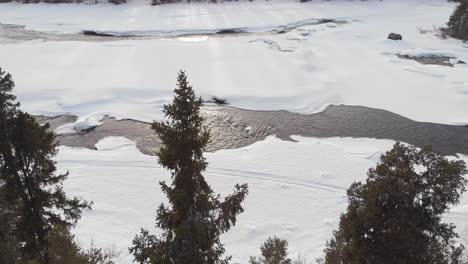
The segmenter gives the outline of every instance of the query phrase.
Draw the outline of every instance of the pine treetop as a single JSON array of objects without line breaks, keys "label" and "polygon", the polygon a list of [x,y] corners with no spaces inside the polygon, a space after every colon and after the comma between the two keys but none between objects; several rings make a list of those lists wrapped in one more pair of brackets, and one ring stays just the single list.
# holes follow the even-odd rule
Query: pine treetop
[{"label": "pine treetop", "polygon": [[180,71],[178,78],[177,88],[174,90],[175,96],[172,103],[165,105],[163,111],[165,115],[169,120],[162,122],[156,122],[151,126],[161,139],[163,146],[157,153],[160,164],[167,169],[178,171],[182,169],[186,166],[190,166],[198,172],[206,170],[207,162],[203,156],[203,152],[207,145],[210,137],[209,132],[203,125],[203,119],[200,112],[203,101],[201,97],[196,97],[193,88],[188,82],[184,71]]},{"label": "pine treetop", "polygon": [[12,95],[12,91],[15,85],[11,75],[2,70],[1,66],[0,68],[0,109],[6,109],[10,107],[18,106],[20,104],[16,103],[15,104],[16,96]]},{"label": "pine treetop", "polygon": [[225,250],[220,240],[220,235],[230,229],[236,222],[236,216],[244,210],[241,205],[248,192],[247,184],[235,185],[234,193],[221,200],[220,195],[215,194],[202,175],[208,164],[203,155],[205,149],[209,141],[209,131],[203,126],[203,118],[200,113],[203,102],[201,98],[196,96],[192,86],[188,83],[186,73],[179,72],[177,87],[174,91],[175,95],[172,103],[164,106],[164,112],[168,120],[160,122],[154,122],[152,127],[161,139],[162,147],[157,153],[161,165],[172,172],[172,183],[160,182],[161,188],[169,200],[169,206],[161,204],[157,211],[156,226],[164,231],[161,236],[150,235],[148,231],[142,230],[140,235],[133,240],[133,246],[130,251],[135,257],[135,261],[140,263],[197,264],[228,264],[230,256],[224,256]]}]

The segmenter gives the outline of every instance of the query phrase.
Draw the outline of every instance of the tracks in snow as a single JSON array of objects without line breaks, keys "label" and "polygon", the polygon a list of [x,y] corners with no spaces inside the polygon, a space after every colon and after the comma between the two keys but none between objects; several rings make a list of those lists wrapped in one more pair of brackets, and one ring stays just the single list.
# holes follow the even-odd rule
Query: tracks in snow
[{"label": "tracks in snow", "polygon": [[[344,194],[346,191],[345,187],[329,184],[322,183],[317,181],[300,178],[268,173],[257,172],[248,170],[238,170],[213,167],[209,167],[206,172],[209,175],[229,177],[234,177],[250,179],[297,186],[309,188],[324,191]],[[68,160],[59,160],[58,163],[62,166],[66,167],[81,166],[102,167],[125,168],[136,168],[159,169],[164,170],[161,166],[149,164],[144,162],[114,161],[90,161]]]},{"label": "tracks in snow", "polygon": [[[238,170],[215,167],[209,167],[206,172],[208,175],[229,177],[234,177],[250,179],[282,184],[284,184],[308,188],[316,190],[341,194],[345,194],[347,188],[331,184],[327,184],[316,181],[295,177],[284,176],[278,174],[264,173],[247,170]],[[84,164],[87,166],[96,167],[132,168],[151,169],[158,169],[165,170],[160,166],[151,164],[144,162],[118,161],[91,161],[69,160],[59,160],[58,163],[62,166],[66,167],[81,166]],[[468,213],[460,212],[449,212],[443,216],[444,219],[457,221],[468,222]],[[121,164],[125,162],[125,166]]]}]

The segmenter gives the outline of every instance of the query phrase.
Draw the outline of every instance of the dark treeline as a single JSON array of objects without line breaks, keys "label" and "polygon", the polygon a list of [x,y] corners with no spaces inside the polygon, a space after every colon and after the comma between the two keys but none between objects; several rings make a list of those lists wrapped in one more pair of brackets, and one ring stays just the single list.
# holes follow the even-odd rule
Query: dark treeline
[{"label": "dark treeline", "polygon": [[[447,213],[450,207],[459,203],[461,195],[465,192],[467,181],[463,176],[468,172],[464,161],[449,159],[432,151],[430,147],[418,149],[397,142],[392,149],[382,156],[379,163],[368,171],[366,181],[353,183],[347,191],[348,208],[341,216],[338,227],[326,245],[322,258],[308,262],[302,259],[292,260],[288,255],[288,241],[274,236],[267,239],[260,247],[260,255],[251,257],[249,264],[303,264],[307,263],[332,264],[468,264],[463,255],[464,246],[457,242],[458,235],[453,224],[442,221],[443,214]],[[75,241],[71,229],[79,219],[82,212],[90,209],[91,203],[75,198],[69,198],[62,189],[62,184],[68,174],[57,174],[53,159],[57,153],[57,142],[54,134],[48,131],[48,126],[38,124],[32,116],[21,111],[12,92],[14,83],[10,75],[0,70],[0,263],[13,264],[112,264],[112,257],[101,249],[93,248],[84,251]],[[171,183],[160,182],[160,187],[168,199],[168,205],[161,204],[156,211],[156,227],[163,232],[156,236],[143,229],[135,238],[129,250],[137,264],[231,264],[231,257],[227,254],[219,237],[237,223],[237,216],[244,211],[242,204],[248,193],[247,184],[235,185],[232,194],[222,198],[213,191],[203,175],[208,165],[203,155],[210,138],[209,132],[204,126],[200,110],[204,101],[197,97],[184,72],[179,72],[173,103],[163,106],[167,121],[153,123],[152,129],[161,139],[163,145],[156,153],[159,164],[172,173]]]}]

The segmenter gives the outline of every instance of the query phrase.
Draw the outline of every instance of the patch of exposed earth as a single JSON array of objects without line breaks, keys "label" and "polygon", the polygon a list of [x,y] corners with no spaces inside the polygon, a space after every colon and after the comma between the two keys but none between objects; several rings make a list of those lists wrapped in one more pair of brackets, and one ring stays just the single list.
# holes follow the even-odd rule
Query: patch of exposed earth
[{"label": "patch of exposed earth", "polygon": [[[447,125],[414,121],[388,111],[359,106],[331,105],[322,112],[316,114],[304,115],[283,111],[254,111],[228,107],[215,109],[205,109],[204,113],[207,127],[211,130],[211,141],[208,147],[208,151],[244,147],[264,139],[268,136],[273,135],[285,140],[291,140],[290,136],[297,135],[308,137],[344,137],[388,139],[405,142],[420,147],[432,145],[433,149],[444,154],[451,155],[458,153],[468,154],[468,126]],[[61,145],[94,149],[96,144],[99,140],[109,136],[121,136],[135,141],[139,150],[146,154],[153,155],[161,143],[159,139],[153,132],[149,123],[132,120],[120,120],[110,117],[104,117],[101,125],[89,130],[70,134],[61,134],[58,138]],[[74,122],[78,119],[74,116],[65,116],[53,117],[37,116],[38,121],[43,123],[48,122],[53,130],[65,124]]]},{"label": "patch of exposed earth", "polygon": [[398,57],[402,59],[413,60],[425,65],[434,65],[447,66],[452,67],[457,64],[466,64],[465,62],[454,57],[446,56],[411,56],[407,55],[397,54]]}]

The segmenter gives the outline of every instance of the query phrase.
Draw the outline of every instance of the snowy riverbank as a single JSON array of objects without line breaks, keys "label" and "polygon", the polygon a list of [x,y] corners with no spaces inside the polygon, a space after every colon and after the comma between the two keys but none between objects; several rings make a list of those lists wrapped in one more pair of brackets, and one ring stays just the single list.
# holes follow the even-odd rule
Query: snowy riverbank
[{"label": "snowy riverbank", "polygon": [[[14,44],[0,44],[0,56],[3,67],[14,75],[17,85],[17,92],[24,108],[36,114],[70,113],[85,116],[91,113],[112,113],[118,116],[147,121],[161,118],[161,106],[170,100],[178,69],[185,69],[197,92],[206,98],[213,96],[227,98],[232,105],[248,109],[265,110],[288,110],[300,113],[317,113],[330,104],[362,105],[387,110],[418,121],[458,124],[468,123],[468,66],[462,64],[451,67],[421,64],[415,61],[397,58],[399,53],[409,53],[414,50],[426,50],[450,52],[459,60],[468,61],[468,50],[462,42],[451,39],[439,39],[431,29],[445,25],[455,4],[440,0],[427,0],[411,1],[315,1],[304,4],[289,1],[224,3],[220,4],[194,3],[152,7],[140,0],[121,6],[105,5],[23,5],[15,3],[1,4],[0,9],[0,23],[24,24],[27,29],[65,33],[76,33],[86,29],[118,32],[172,30],[206,30],[224,28],[275,28],[306,19],[332,19],[347,20],[347,24],[326,24],[302,26],[284,34],[215,37],[203,36],[165,39],[129,40],[102,42],[70,41],[30,41]],[[390,31],[403,34],[403,41],[393,41],[385,39]]]},{"label": "snowy riverbank", "polygon": [[[388,140],[337,138],[322,139],[295,137],[298,142],[281,141],[274,136],[250,146],[233,150],[224,150],[206,154],[210,165],[205,175],[215,191],[224,194],[229,193],[235,183],[249,183],[250,193],[245,203],[245,213],[241,214],[235,227],[223,237],[228,253],[233,255],[233,262],[247,263],[248,257],[257,253],[259,245],[270,235],[277,235],[289,240],[292,259],[298,254],[310,261],[321,256],[323,247],[338,223],[340,214],[347,206],[346,190],[353,181],[365,180],[367,170],[375,165],[381,154],[390,149],[394,142]],[[158,181],[169,180],[169,173],[159,166],[155,157],[140,154],[131,141],[121,138],[107,138],[97,144],[98,151],[62,147],[57,160],[61,169],[70,171],[70,178],[64,183],[67,193],[95,201],[94,210],[85,213],[74,232],[83,246],[89,245],[93,241],[96,246],[113,249],[121,252],[117,264],[130,264],[132,259],[127,250],[134,235],[138,233],[140,227],[154,229],[155,208],[166,199],[159,188]],[[455,223],[462,240],[466,245],[468,241],[468,197],[465,197],[460,205],[452,209],[446,220]]]}]

